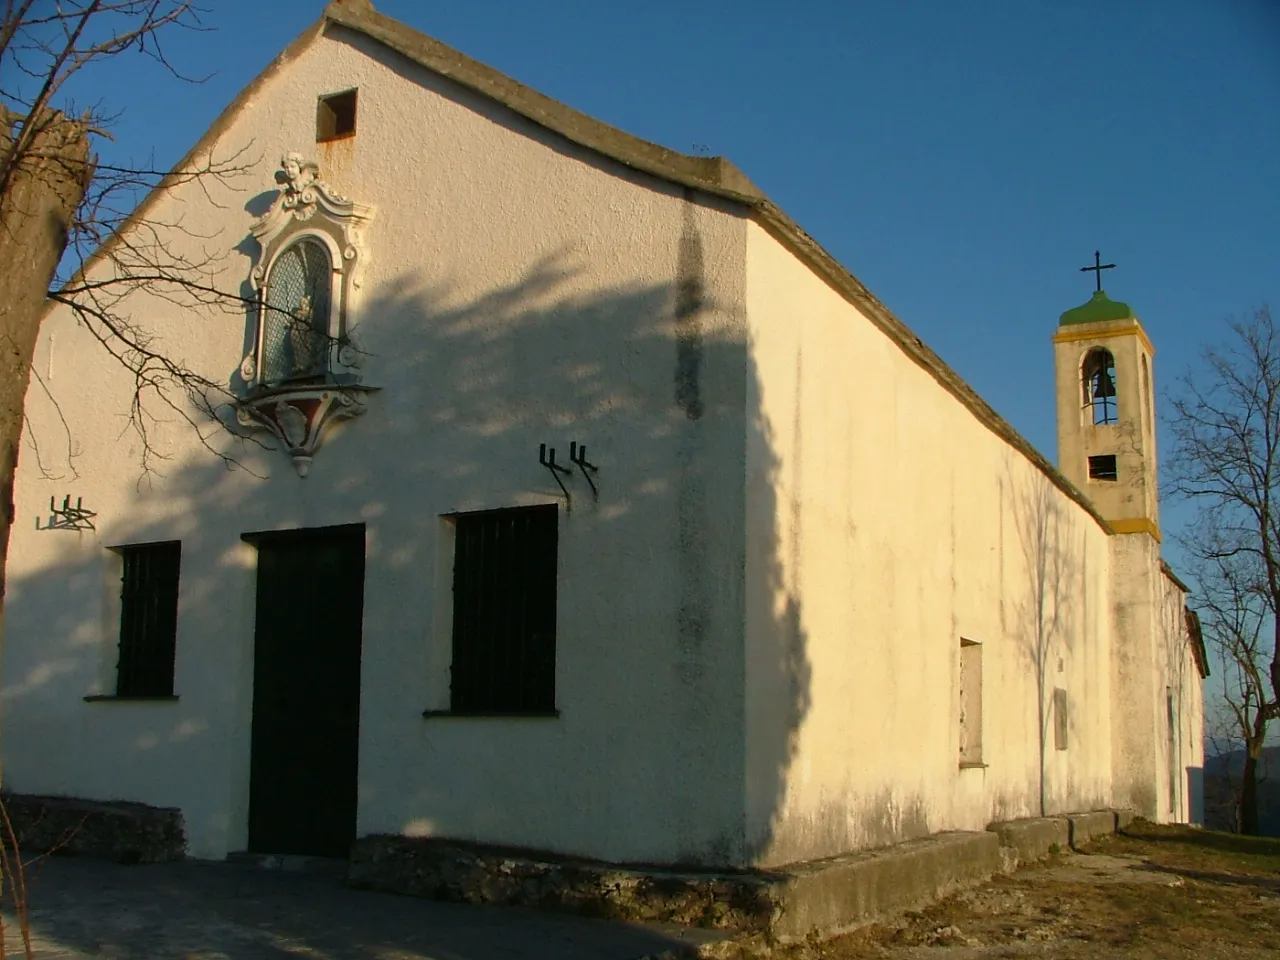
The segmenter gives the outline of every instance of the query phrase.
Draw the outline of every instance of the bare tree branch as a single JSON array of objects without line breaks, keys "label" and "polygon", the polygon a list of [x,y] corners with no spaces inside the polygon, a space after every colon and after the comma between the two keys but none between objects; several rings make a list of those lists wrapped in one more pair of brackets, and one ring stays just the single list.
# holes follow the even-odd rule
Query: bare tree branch
[{"label": "bare tree branch", "polygon": [[1247,323],[1232,323],[1229,343],[1206,350],[1199,368],[1182,375],[1170,400],[1175,448],[1170,471],[1171,491],[1198,507],[1198,517],[1180,541],[1192,559],[1199,584],[1198,604],[1206,641],[1222,663],[1222,699],[1233,726],[1232,735],[1245,751],[1237,820],[1240,831],[1254,834],[1258,831],[1257,782],[1270,722],[1280,716],[1280,619],[1280,379],[1280,335],[1265,304]]}]

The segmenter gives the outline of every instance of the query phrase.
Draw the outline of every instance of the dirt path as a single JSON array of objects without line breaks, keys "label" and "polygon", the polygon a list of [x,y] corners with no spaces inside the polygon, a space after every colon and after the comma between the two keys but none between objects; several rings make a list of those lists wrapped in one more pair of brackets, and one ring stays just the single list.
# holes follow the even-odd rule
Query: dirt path
[{"label": "dirt path", "polygon": [[863,960],[868,957],[895,960],[977,960],[981,958],[1051,957],[1072,960],[1101,957],[1146,960],[1157,958],[1275,958],[1280,955],[1280,841],[1246,838],[1185,828],[1137,824],[1124,836],[1100,842],[1080,854],[1069,853],[954,897],[891,924],[880,924],[820,946],[798,946],[780,954],[788,960]]}]

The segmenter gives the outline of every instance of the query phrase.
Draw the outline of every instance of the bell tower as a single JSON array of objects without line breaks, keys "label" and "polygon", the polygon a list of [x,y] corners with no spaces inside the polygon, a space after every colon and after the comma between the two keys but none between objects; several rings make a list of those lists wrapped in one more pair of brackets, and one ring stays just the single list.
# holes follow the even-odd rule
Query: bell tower
[{"label": "bell tower", "polygon": [[1096,291],[1087,303],[1064,312],[1053,338],[1056,373],[1059,468],[1087,496],[1116,533],[1148,533],[1159,542],[1154,409],[1151,366],[1155,349],[1129,305],[1109,299],[1101,285],[1101,273],[1115,264],[1103,264],[1097,252],[1094,265],[1080,270],[1096,273]]}]

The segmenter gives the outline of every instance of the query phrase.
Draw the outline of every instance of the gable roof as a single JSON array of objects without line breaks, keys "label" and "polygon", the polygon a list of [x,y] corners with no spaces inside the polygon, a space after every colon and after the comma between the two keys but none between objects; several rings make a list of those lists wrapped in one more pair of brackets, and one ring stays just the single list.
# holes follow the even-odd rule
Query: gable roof
[{"label": "gable roof", "polygon": [[[991,407],[934,352],[831,255],[818,244],[726,158],[685,155],[635,137],[550,98],[424,34],[376,11],[368,0],[330,0],[319,20],[288,45],[222,112],[202,138],[127,218],[117,235],[142,218],[152,203],[234,120],[261,88],[333,25],[361,33],[415,63],[484,96],[572,142],[639,172],[745,205],[750,216],[857,309],[995,434],[1015,448],[1108,533],[1115,532],[1083,493]],[[113,236],[83,266],[85,270],[115,244]]]}]

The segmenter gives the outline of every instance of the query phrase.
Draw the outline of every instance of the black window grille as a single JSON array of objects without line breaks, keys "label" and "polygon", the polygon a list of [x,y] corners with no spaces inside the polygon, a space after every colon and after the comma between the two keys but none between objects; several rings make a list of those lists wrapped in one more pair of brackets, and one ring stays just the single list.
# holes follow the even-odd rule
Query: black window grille
[{"label": "black window grille", "polygon": [[555,656],[558,507],[549,505],[456,515],[455,524],[451,690],[451,711],[457,713],[546,714],[555,711]]},{"label": "black window grille", "polygon": [[125,547],[120,550],[123,560],[119,653],[116,696],[169,696],[173,695],[180,563],[180,542],[174,541]]},{"label": "black window grille", "polygon": [[1118,477],[1117,457],[1113,455],[1088,456],[1088,474],[1090,479],[1106,481],[1116,481]]}]

